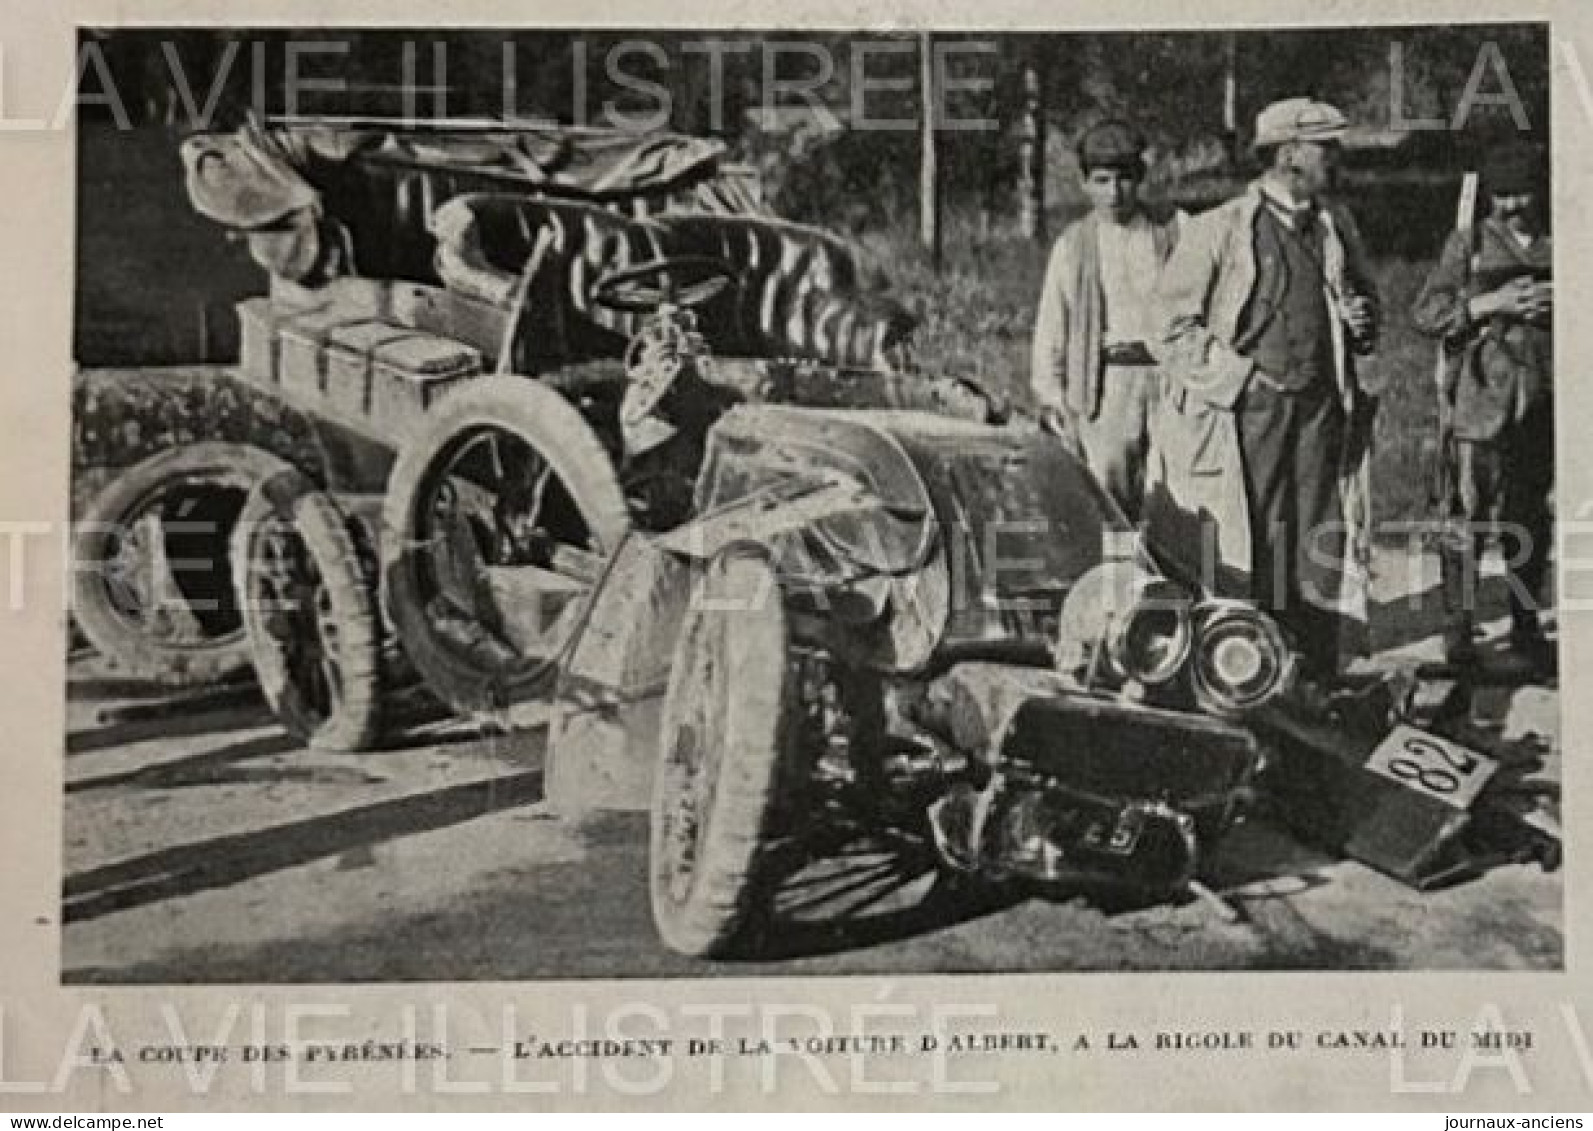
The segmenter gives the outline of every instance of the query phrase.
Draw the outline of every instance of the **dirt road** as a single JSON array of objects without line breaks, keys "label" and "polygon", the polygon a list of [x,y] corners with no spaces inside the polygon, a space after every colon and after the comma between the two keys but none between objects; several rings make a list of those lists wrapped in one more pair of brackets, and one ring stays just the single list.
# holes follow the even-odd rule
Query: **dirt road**
[{"label": "dirt road", "polygon": [[[318,982],[806,973],[1044,970],[1554,968],[1562,963],[1562,878],[1532,865],[1510,865],[1446,891],[1422,895],[1357,864],[1311,851],[1263,819],[1238,828],[1211,861],[1209,881],[1239,915],[1231,922],[1205,899],[1144,909],[1104,909],[1084,899],[948,893],[915,846],[860,838],[842,844],[780,894],[776,923],[758,962],[692,963],[658,944],[646,909],[644,819],[620,813],[577,824],[551,816],[541,804],[543,733],[487,739],[458,728],[416,736],[403,748],[355,756],[306,752],[287,740],[262,708],[237,707],[104,725],[103,709],[139,689],[117,685],[88,659],[73,664],[67,745],[63,973],[70,982]],[[1559,769],[1557,695],[1544,687],[1493,689],[1477,704],[1504,742],[1530,745],[1542,758],[1536,780],[1555,793]],[[1435,645],[1415,620],[1403,625],[1385,601],[1385,657],[1429,654]]]}]

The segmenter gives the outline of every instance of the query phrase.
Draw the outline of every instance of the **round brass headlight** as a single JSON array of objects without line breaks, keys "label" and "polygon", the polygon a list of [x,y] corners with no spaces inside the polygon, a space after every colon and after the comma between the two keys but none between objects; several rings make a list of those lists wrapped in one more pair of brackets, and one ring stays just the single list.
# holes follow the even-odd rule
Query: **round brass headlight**
[{"label": "round brass headlight", "polygon": [[1058,670],[1090,679],[1103,676],[1110,681],[1157,685],[1176,678],[1189,656],[1194,641],[1189,599],[1177,584],[1146,573],[1138,564],[1127,561],[1106,561],[1086,573],[1064,599],[1059,620],[1055,654]]},{"label": "round brass headlight", "polygon": [[1218,714],[1239,714],[1256,709],[1278,697],[1287,687],[1294,672],[1294,657],[1278,625],[1266,613],[1243,601],[1223,600],[1203,603],[1194,610],[1195,636],[1191,669],[1191,685],[1199,705]]},{"label": "round brass headlight", "polygon": [[1175,583],[1158,578],[1142,580],[1129,607],[1119,612],[1110,622],[1107,643],[1112,668],[1122,678],[1150,686],[1166,683],[1178,675],[1191,653],[1193,634],[1189,599]]},{"label": "round brass headlight", "polygon": [[1053,655],[1057,670],[1071,676],[1107,674],[1100,669],[1111,620],[1117,611],[1126,609],[1132,605],[1141,570],[1131,561],[1108,560],[1097,564],[1080,577],[1064,598],[1060,611]]}]

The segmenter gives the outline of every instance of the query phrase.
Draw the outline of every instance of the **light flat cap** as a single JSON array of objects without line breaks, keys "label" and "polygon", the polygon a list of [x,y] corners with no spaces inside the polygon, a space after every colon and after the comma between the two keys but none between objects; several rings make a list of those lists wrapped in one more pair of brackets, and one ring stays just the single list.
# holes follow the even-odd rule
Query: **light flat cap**
[{"label": "light flat cap", "polygon": [[1254,147],[1261,148],[1299,141],[1325,143],[1342,140],[1349,123],[1342,112],[1332,105],[1308,98],[1300,97],[1274,102],[1257,115]]}]

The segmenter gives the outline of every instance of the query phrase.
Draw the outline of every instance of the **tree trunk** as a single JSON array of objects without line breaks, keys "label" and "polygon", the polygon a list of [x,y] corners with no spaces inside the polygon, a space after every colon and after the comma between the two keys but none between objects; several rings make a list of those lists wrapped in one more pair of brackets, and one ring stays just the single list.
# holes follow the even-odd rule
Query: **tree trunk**
[{"label": "tree trunk", "polygon": [[1019,146],[1018,175],[1018,226],[1021,236],[1043,242],[1046,235],[1044,187],[1045,179],[1045,133],[1039,73],[1032,64],[1025,69],[1023,79],[1023,105],[1018,126]]},{"label": "tree trunk", "polygon": [[1236,33],[1229,32],[1225,38],[1223,89],[1223,129],[1230,169],[1236,170],[1240,163],[1240,152],[1238,122],[1238,83],[1237,72],[1238,42]]},{"label": "tree trunk", "polygon": [[920,242],[929,253],[934,270],[940,271],[942,255],[942,245],[936,120],[938,97],[932,32],[920,33],[921,78]]}]

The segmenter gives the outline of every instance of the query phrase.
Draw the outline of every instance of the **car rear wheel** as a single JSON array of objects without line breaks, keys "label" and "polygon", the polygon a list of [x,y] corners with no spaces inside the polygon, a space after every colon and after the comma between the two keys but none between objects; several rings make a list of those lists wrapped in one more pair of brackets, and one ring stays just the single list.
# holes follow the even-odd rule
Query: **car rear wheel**
[{"label": "car rear wheel", "polygon": [[606,449],[580,412],[557,392],[523,376],[501,376],[472,381],[437,405],[420,436],[401,452],[390,479],[383,514],[383,574],[388,608],[406,654],[430,690],[452,708],[466,714],[495,711],[549,693],[563,658],[587,611],[594,589],[630,524],[625,499]]}]

